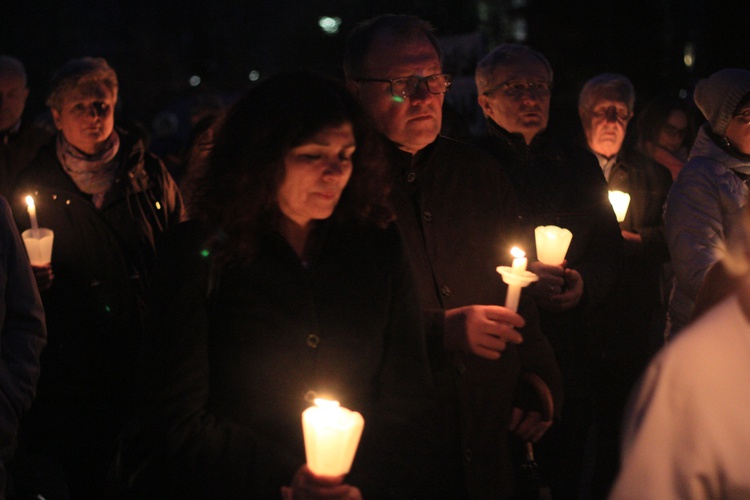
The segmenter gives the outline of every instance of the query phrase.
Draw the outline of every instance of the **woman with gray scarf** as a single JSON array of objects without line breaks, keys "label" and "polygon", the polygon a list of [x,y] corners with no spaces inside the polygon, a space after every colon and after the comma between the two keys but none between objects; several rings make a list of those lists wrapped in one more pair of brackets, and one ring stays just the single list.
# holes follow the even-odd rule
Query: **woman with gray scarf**
[{"label": "woman with gray scarf", "polygon": [[750,71],[744,69],[726,68],[697,83],[694,94],[694,101],[708,121],[700,129],[687,161],[672,187],[666,203],[666,235],[674,272],[674,287],[670,301],[666,337],[672,336],[685,326],[691,317],[695,299],[707,270],[727,253],[727,249],[744,240],[743,207],[747,204],[748,188],[747,183],[750,176]]},{"label": "woman with gray scarf", "polygon": [[162,231],[186,218],[180,193],[161,161],[146,151],[144,143],[114,125],[114,111],[119,85],[116,74],[103,58],[85,58],[70,60],[54,75],[48,102],[58,135],[19,176],[13,198],[15,218],[21,230],[30,226],[23,199],[27,194],[34,197],[39,225],[54,230],[54,244],[51,264],[34,268],[47,316],[49,343],[42,357],[42,371],[37,398],[22,425],[15,483],[19,493],[52,498],[66,492],[73,498],[103,498],[102,487],[115,449],[116,437],[128,418],[135,390],[134,383],[141,338],[142,304],[155,254],[155,240]]}]

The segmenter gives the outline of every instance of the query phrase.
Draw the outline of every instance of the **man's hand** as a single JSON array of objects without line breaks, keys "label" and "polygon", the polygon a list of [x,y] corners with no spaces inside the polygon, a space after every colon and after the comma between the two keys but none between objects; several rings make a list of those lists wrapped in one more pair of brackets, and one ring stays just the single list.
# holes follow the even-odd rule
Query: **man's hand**
[{"label": "man's hand", "polygon": [[293,478],[291,486],[281,488],[281,495],[283,500],[315,500],[319,499],[342,500],[362,500],[361,493],[358,488],[343,483],[344,476],[329,477],[323,476],[318,476],[312,473],[308,467],[304,465],[297,470]]},{"label": "man's hand", "polygon": [[551,296],[549,301],[548,310],[552,312],[559,312],[574,308],[579,303],[584,291],[584,284],[580,273],[572,269],[565,269],[565,275],[566,287],[564,292],[560,294]]},{"label": "man's hand", "polygon": [[565,262],[560,266],[544,264],[538,261],[529,264],[529,270],[538,276],[538,280],[530,285],[527,292],[537,301],[548,301],[554,295],[560,294],[565,283]]},{"label": "man's hand", "polygon": [[540,439],[552,425],[552,420],[543,421],[540,411],[525,411],[519,408],[513,408],[509,430],[515,433],[522,440],[534,443]]},{"label": "man's hand", "polygon": [[51,287],[54,277],[51,264],[49,264],[42,266],[38,266],[32,265],[31,267],[33,271],[37,285],[37,286],[40,291],[47,290]]},{"label": "man's hand", "polygon": [[523,341],[523,336],[514,328],[525,326],[525,320],[519,315],[502,306],[490,305],[473,305],[447,310],[445,314],[445,323],[444,346],[448,351],[465,351],[490,360],[499,359],[509,342],[517,344]]}]

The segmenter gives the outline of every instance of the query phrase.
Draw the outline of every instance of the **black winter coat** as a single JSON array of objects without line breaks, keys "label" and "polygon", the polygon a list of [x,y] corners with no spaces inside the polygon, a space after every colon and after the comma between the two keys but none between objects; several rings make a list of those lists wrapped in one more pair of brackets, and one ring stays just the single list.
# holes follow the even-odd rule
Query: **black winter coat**
[{"label": "black winter coat", "polygon": [[348,483],[360,488],[365,498],[409,498],[421,491],[421,471],[428,455],[429,420],[434,404],[416,294],[397,232],[323,221],[316,232],[316,245],[305,265],[280,234],[270,231],[261,236],[257,256],[249,263],[212,271],[204,232],[195,221],[179,226],[165,241],[153,288],[147,349],[146,412],[143,438],[156,458],[139,486],[152,493],[157,487],[169,498],[278,498],[281,486],[291,484],[294,472],[306,462],[300,415],[311,404],[312,393],[340,401],[342,406],[361,412],[366,423]]},{"label": "black winter coat", "polygon": [[392,146],[394,184],[393,199],[399,229],[403,235],[416,277],[427,329],[428,348],[440,405],[443,442],[443,452],[436,455],[432,496],[446,497],[505,498],[514,495],[515,489],[507,441],[507,430],[520,375],[524,371],[539,374],[551,388],[558,408],[562,399],[560,374],[549,344],[540,331],[536,307],[522,302],[519,312],[528,322],[522,331],[524,342],[517,346],[509,344],[499,360],[488,360],[469,353],[450,353],[443,349],[443,326],[444,310],[470,305],[505,304],[506,287],[496,270],[497,265],[510,265],[510,248],[518,244],[517,207],[509,182],[494,159],[477,147],[442,137],[413,156]]},{"label": "black winter coat", "polygon": [[[37,398],[22,426],[28,446],[37,452],[51,454],[67,466],[84,457],[106,471],[115,445],[115,438],[132,410],[136,374],[141,344],[144,295],[155,258],[155,240],[164,230],[186,218],[180,193],[160,160],[146,151],[143,142],[119,130],[121,139],[115,183],[106,195],[101,208],[95,208],[90,196],[81,192],[57,160],[54,138],[18,177],[12,205],[17,224],[22,231],[30,226],[24,196],[31,194],[35,200],[39,225],[54,230],[52,261],[54,280],[50,289],[42,293],[47,320],[49,343],[42,357],[42,369]],[[80,443],[88,443],[99,451],[85,451]],[[92,470],[92,482],[101,481]]]}]

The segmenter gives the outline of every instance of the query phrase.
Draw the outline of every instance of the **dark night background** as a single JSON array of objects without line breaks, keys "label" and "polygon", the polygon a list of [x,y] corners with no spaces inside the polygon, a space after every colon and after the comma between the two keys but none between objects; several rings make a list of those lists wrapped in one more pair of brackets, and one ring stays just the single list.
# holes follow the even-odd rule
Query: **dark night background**
[{"label": "dark night background", "polygon": [[[458,77],[450,103],[469,120],[474,104],[471,78],[477,58],[502,41],[521,41],[545,53],[556,72],[552,116],[557,125],[572,126],[578,90],[588,78],[603,71],[626,73],[634,83],[640,105],[657,93],[689,94],[696,80],[726,66],[750,68],[750,46],[745,39],[750,18],[750,1],[647,0],[465,0],[323,0],[319,1],[267,0],[248,1],[148,0],[13,0],[4,6],[0,15],[0,52],[17,56],[26,64],[32,93],[28,105],[32,112],[41,111],[51,73],[69,58],[87,55],[106,57],[120,78],[121,120],[140,123],[150,130],[154,115],[167,108],[179,110],[179,103],[207,94],[230,95],[252,84],[248,76],[254,69],[262,78],[279,70],[312,66],[339,73],[345,35],[358,21],[386,12],[415,14],[434,23],[438,35],[445,38],[447,70]],[[317,24],[321,16],[339,17],[342,23],[337,34],[326,34]],[[692,47],[694,65],[689,69],[683,62],[687,47]],[[200,85],[193,87],[188,82],[193,74],[201,77]]]}]

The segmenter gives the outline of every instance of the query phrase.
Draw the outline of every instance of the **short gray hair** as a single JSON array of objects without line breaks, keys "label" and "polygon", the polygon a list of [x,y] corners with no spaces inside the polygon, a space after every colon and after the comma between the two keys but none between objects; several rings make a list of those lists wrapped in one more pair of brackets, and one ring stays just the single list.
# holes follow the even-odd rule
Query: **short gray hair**
[{"label": "short gray hair", "polygon": [[73,59],[64,64],[54,75],[51,82],[51,90],[46,102],[49,107],[59,110],[66,95],[81,86],[93,83],[101,83],[110,90],[116,100],[118,93],[118,84],[117,75],[104,58],[82,57],[84,58]]},{"label": "short gray hair", "polygon": [[381,36],[390,35],[402,40],[407,40],[415,36],[422,35],[426,37],[434,48],[440,60],[442,61],[442,51],[434,32],[434,28],[429,22],[415,16],[402,14],[397,15],[391,14],[384,14],[359,24],[350,32],[346,39],[343,62],[343,66],[346,78],[351,79],[366,76],[362,74],[364,62],[368,56],[372,43]]},{"label": "short gray hair", "polygon": [[23,64],[19,60],[14,57],[6,55],[0,55],[0,77],[15,76],[22,78],[24,88],[27,83],[27,74]]},{"label": "short gray hair", "polygon": [[485,92],[492,83],[492,75],[496,68],[507,66],[531,59],[535,58],[544,65],[549,75],[550,82],[553,80],[553,71],[551,65],[544,55],[528,46],[519,44],[506,43],[500,45],[487,55],[478,63],[475,73],[475,77],[478,93],[481,94]]},{"label": "short gray hair", "polygon": [[600,99],[605,98],[613,101],[622,102],[626,104],[630,113],[634,112],[633,111],[635,100],[635,90],[630,80],[625,76],[621,74],[611,73],[604,73],[596,76],[587,81],[580,92],[578,105],[580,109],[591,110],[596,102]]}]

